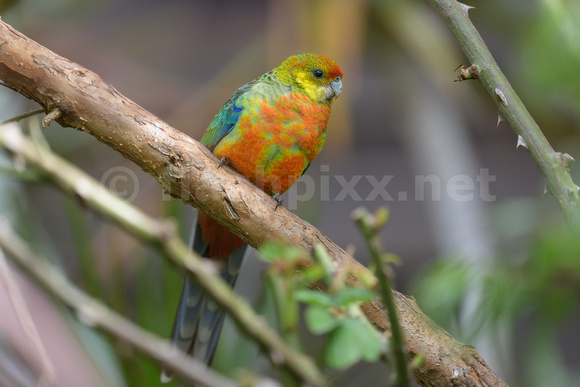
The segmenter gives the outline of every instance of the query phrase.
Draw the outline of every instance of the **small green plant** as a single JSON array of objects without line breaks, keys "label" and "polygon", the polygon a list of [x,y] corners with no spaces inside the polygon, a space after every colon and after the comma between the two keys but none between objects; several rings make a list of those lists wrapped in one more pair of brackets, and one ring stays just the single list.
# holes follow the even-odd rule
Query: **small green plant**
[{"label": "small green plant", "polygon": [[[325,334],[327,339],[324,351],[324,362],[329,366],[336,369],[344,369],[361,360],[373,362],[386,352],[387,342],[383,335],[374,328],[360,309],[360,304],[379,298],[375,288],[377,281],[375,277],[357,272],[361,279],[359,286],[346,285],[345,278],[352,274],[352,268],[338,268],[332,261],[322,245],[318,245],[311,256],[301,249],[281,242],[273,242],[265,245],[260,249],[261,257],[270,264],[265,274],[267,290],[272,294],[275,301],[279,326],[282,336],[292,345],[299,347],[298,328],[300,304],[306,305],[304,316],[306,324],[311,332],[318,335]],[[324,287],[328,290],[327,294],[308,287],[320,288]]]}]

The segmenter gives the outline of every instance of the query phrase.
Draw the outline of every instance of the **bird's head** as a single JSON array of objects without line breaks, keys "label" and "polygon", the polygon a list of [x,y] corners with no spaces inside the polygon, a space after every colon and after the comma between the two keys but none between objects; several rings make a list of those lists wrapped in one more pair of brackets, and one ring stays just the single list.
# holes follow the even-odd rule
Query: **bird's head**
[{"label": "bird's head", "polygon": [[342,81],[343,73],[339,66],[331,59],[323,55],[305,54],[290,57],[279,66],[276,70],[278,78],[284,83],[304,93],[310,98],[321,103],[330,103],[340,95],[342,88]]}]

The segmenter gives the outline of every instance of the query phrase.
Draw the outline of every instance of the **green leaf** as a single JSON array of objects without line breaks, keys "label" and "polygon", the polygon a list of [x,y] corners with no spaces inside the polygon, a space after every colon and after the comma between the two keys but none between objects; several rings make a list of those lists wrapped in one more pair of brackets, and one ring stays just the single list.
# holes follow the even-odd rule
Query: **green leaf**
[{"label": "green leaf", "polygon": [[346,318],[339,321],[341,324],[328,335],[328,341],[325,350],[325,360],[328,365],[337,369],[345,369],[358,361],[362,355],[360,348],[357,342],[356,330],[360,326],[355,318]]},{"label": "green leaf", "polygon": [[370,324],[365,321],[358,319],[360,326],[356,331],[358,340],[357,341],[361,351],[362,357],[365,361],[372,362],[377,361],[383,351],[384,347],[383,340],[378,333]]},{"label": "green leaf", "polygon": [[302,290],[299,290],[294,293],[295,300],[311,305],[319,306],[324,308],[328,308],[334,306],[334,303],[332,299],[328,294],[318,291],[306,289]]},{"label": "green leaf", "polygon": [[326,309],[315,306],[311,306],[306,310],[305,315],[305,320],[310,331],[315,334],[323,334],[329,332],[337,326],[338,322],[335,316],[333,315]]},{"label": "green leaf", "polygon": [[380,228],[384,227],[388,222],[389,218],[389,212],[388,208],[384,207],[380,207],[378,208],[377,208],[374,215],[375,217],[375,228],[379,229]]},{"label": "green leaf", "polygon": [[260,252],[259,257],[266,262],[270,262],[278,260],[288,260],[292,261],[301,258],[305,256],[304,251],[298,247],[292,246],[282,242],[268,242],[260,247],[259,252]]},{"label": "green leaf", "polygon": [[357,318],[345,318],[338,321],[340,325],[328,335],[328,341],[325,353],[325,359],[328,365],[334,368],[340,369],[344,369],[349,367],[361,359],[368,361],[376,361],[379,357],[383,350],[383,342],[379,335],[367,322]]},{"label": "green leaf", "polygon": [[367,289],[359,288],[346,288],[338,292],[335,296],[335,301],[338,306],[345,306],[353,303],[360,302],[365,302],[370,301],[376,298],[377,296],[376,292]]},{"label": "green leaf", "polygon": [[305,285],[307,285],[319,280],[325,276],[325,273],[323,268],[319,265],[314,265],[304,269],[301,274],[302,274],[302,278],[301,282]]},{"label": "green leaf", "polygon": [[312,253],[313,258],[316,263],[324,269],[324,275],[327,286],[332,286],[333,276],[332,276],[335,271],[335,264],[329,256],[327,251],[323,245],[320,243],[315,246],[315,247]]}]

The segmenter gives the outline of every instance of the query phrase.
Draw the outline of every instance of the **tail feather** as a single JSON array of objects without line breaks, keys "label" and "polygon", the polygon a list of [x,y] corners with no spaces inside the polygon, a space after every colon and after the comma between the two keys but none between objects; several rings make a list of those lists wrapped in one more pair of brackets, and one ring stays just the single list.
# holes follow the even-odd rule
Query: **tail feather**
[{"label": "tail feather", "polygon": [[[183,351],[210,366],[213,359],[225,317],[225,312],[219,307],[215,301],[206,296],[205,292],[196,284],[194,279],[188,274],[186,276],[171,336],[173,343]],[[219,260],[223,264],[220,270],[220,275],[230,286],[234,286],[248,246],[244,244],[238,247],[237,243],[234,247],[225,247],[231,252],[225,261]],[[205,241],[202,235],[202,229],[197,222],[195,229],[195,234],[192,243],[192,248],[207,259],[216,259],[209,257],[212,249],[210,244]],[[171,381],[171,375],[165,369],[161,378],[163,382]],[[213,224],[212,233],[229,232],[227,229],[217,230]],[[213,242],[223,241],[223,238],[216,238]]]},{"label": "tail feather", "polygon": [[[199,233],[196,232],[196,239],[202,240],[207,248],[204,256],[209,258],[226,260],[230,258],[234,251],[242,248],[245,244],[240,238],[232,233],[212,218],[205,214],[199,211],[198,216],[197,229]],[[200,250],[195,250],[199,252]]]}]

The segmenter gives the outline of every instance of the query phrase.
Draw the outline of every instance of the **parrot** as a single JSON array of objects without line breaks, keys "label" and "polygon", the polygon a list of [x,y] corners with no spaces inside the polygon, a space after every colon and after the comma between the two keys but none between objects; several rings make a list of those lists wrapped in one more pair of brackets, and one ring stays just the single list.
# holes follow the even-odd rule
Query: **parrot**
[{"label": "parrot", "polygon": [[[342,92],[342,70],[333,60],[323,55],[303,54],[289,57],[279,66],[241,87],[229,98],[217,113],[202,137],[201,141],[220,161],[218,168],[225,163],[247,178],[254,184],[276,200],[275,211],[281,202],[280,196],[300,178],[321,150],[325,141],[328,121],[332,103]],[[175,346],[210,367],[212,363],[225,315],[215,302],[205,295],[190,276],[186,276],[171,335],[171,340]],[[219,262],[221,278],[233,287],[244,258],[247,246],[243,240],[203,212],[198,211],[192,245],[192,249],[205,258]],[[164,370],[161,381],[168,381],[172,377]]]}]

